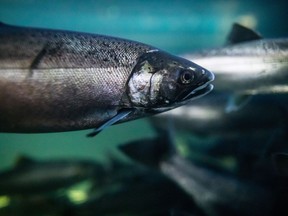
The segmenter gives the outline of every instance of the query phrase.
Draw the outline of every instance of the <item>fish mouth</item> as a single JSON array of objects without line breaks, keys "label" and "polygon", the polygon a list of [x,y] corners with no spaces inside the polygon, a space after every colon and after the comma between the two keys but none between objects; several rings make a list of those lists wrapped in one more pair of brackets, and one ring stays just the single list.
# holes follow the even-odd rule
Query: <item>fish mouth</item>
[{"label": "fish mouth", "polygon": [[201,97],[207,94],[213,90],[213,85],[209,83],[206,83],[208,84],[199,87],[195,89],[190,93],[181,101],[170,106],[164,107],[160,107],[151,109],[150,112],[154,114],[162,112],[167,111],[185,104],[189,103],[189,100],[193,100]]},{"label": "fish mouth", "polygon": [[192,99],[196,99],[203,96],[207,94],[213,90],[214,87],[210,82],[205,85],[199,87],[190,92],[187,96],[186,96],[181,100],[186,101]]},{"label": "fish mouth", "polygon": [[[214,74],[208,71],[206,74],[206,81],[205,85],[202,85],[196,88],[187,95],[181,99],[183,100],[181,101],[185,101],[193,98],[194,99],[201,97],[207,94],[212,91],[214,86],[210,83],[213,82],[215,78]],[[208,73],[208,77],[207,75]]]},{"label": "fish mouth", "polygon": [[185,101],[191,99],[196,99],[205,95],[212,91],[214,86],[210,83],[215,80],[215,75],[212,73],[206,70],[205,69],[206,74],[205,75],[202,79],[204,78],[204,83],[206,80],[206,83],[205,84],[198,87],[193,90],[188,94],[184,97],[183,96],[182,101]]}]

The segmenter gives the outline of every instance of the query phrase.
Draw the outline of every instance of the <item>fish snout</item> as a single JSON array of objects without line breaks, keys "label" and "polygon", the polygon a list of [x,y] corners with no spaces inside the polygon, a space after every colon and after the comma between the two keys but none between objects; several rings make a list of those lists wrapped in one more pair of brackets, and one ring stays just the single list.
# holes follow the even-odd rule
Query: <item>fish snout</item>
[{"label": "fish snout", "polygon": [[198,87],[205,86],[209,86],[207,85],[211,84],[212,81],[214,81],[215,77],[214,73],[211,72],[206,69],[202,68],[200,72],[198,73],[200,73],[198,81]]}]

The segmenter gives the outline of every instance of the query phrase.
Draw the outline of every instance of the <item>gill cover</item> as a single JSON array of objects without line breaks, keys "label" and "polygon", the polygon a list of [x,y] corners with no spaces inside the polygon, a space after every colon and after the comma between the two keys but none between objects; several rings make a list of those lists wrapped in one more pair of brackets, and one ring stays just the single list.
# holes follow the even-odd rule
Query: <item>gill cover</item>
[{"label": "gill cover", "polygon": [[203,68],[185,59],[175,56],[173,56],[165,52],[156,50],[151,50],[140,57],[132,71],[131,76],[128,82],[127,94],[132,104],[139,107],[166,107],[176,102],[180,102],[191,98],[186,98],[192,91],[201,86],[205,86],[213,77],[210,72],[206,72]]},{"label": "gill cover", "polygon": [[137,63],[133,69],[132,74],[128,82],[127,95],[128,93],[129,98],[133,105],[141,107],[146,107],[156,102],[157,96],[159,92],[162,80],[163,77],[161,73],[156,73],[162,65],[163,61],[159,63],[159,67],[156,67],[157,58],[155,54],[159,52],[158,50],[152,50],[142,55],[138,60]]}]

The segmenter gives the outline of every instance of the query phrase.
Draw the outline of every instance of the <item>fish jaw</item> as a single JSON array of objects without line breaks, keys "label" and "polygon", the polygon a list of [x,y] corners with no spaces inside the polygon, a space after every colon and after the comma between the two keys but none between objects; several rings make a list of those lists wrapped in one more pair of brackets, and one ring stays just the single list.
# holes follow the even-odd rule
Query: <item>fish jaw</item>
[{"label": "fish jaw", "polygon": [[173,106],[161,107],[154,108],[150,110],[151,112],[156,113],[160,113],[165,112],[178,107],[181,106],[182,106],[192,101],[200,98],[208,94],[213,90],[214,86],[211,84],[207,84],[207,86],[203,87],[201,85],[201,89],[199,86],[199,89],[195,90],[190,93],[189,97],[187,97],[184,101],[173,104]]}]

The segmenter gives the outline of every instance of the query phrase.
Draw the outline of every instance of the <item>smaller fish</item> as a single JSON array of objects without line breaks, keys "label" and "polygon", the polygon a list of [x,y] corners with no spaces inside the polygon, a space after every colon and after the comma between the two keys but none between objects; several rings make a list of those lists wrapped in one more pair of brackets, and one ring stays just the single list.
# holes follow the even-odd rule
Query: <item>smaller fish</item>
[{"label": "smaller fish", "polygon": [[211,49],[184,54],[181,56],[201,65],[214,73],[217,78],[215,82],[215,91],[226,92],[230,92],[232,96],[227,105],[227,112],[238,110],[248,103],[252,95],[263,94],[288,94],[288,38],[264,39],[259,34],[252,30],[238,24],[234,24],[230,33],[228,36],[228,42],[224,47]]},{"label": "smaller fish", "polygon": [[157,168],[162,173],[179,185],[182,189],[194,199],[196,203],[208,216],[233,215],[260,215],[258,216],[269,215],[275,202],[272,196],[272,192],[268,191],[260,186],[248,181],[238,179],[234,176],[227,173],[216,171],[210,168],[197,164],[178,155],[173,147],[173,144],[171,140],[171,136],[165,132],[161,135],[154,139],[141,140],[128,143],[120,146],[120,150],[126,154],[129,157],[144,164]]},{"label": "smaller fish", "polygon": [[43,161],[37,161],[23,155],[14,168],[4,171],[0,172],[0,195],[20,195],[39,194],[48,192],[55,191],[62,188],[66,188],[72,185],[81,181],[89,179],[98,174],[102,172],[101,168],[95,163],[90,161],[74,160],[65,160]]}]

